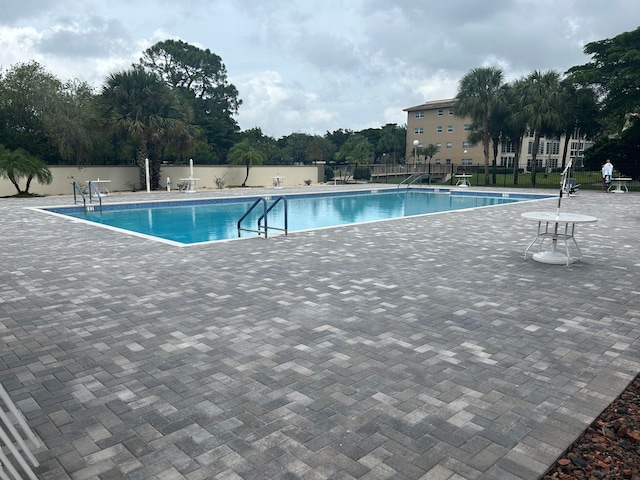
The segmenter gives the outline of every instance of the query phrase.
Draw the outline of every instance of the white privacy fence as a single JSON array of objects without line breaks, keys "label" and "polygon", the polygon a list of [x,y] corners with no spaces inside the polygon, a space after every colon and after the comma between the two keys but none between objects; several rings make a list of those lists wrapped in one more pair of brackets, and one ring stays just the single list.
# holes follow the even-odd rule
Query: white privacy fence
[{"label": "white privacy fence", "polygon": [[35,448],[39,448],[41,443],[28,426],[24,417],[14,404],[2,385],[0,383],[0,480],[22,480],[26,478],[38,480],[31,468],[38,466],[38,462],[29,447],[29,443]]}]

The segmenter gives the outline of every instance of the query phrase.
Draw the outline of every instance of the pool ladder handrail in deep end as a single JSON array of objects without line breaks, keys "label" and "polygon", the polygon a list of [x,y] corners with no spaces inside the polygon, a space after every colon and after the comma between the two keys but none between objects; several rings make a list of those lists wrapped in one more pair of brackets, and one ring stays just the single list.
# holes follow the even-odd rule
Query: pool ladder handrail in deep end
[{"label": "pool ladder handrail in deep end", "polygon": [[77,194],[78,192],[83,201],[85,213],[87,209],[86,206],[86,198],[80,186],[77,181],[73,180],[75,181],[72,182],[73,188],[74,206],[77,202]]},{"label": "pool ladder handrail in deep end", "polygon": [[[402,184],[403,186],[406,182],[406,187],[408,188],[414,183],[419,180],[421,180],[424,175],[428,178],[428,184],[431,185],[431,175],[428,173],[414,173],[398,184],[398,190]],[[408,181],[412,179],[414,179],[410,182]]]},{"label": "pool ladder handrail in deep end", "polygon": [[[77,202],[77,194],[79,194],[83,201],[83,205],[85,213],[88,211],[93,210],[93,206],[91,205],[88,206],[85,195],[82,190],[78,182],[74,180],[72,183],[73,187],[74,204],[78,203]],[[92,181],[88,181],[89,199],[89,203],[92,203],[92,190],[95,192],[99,200],[99,206],[102,213],[102,199],[99,191]]]},{"label": "pool ladder handrail in deep end", "polygon": [[[275,200],[268,208],[267,203],[267,199],[264,197],[258,197],[237,222],[238,236],[239,238],[241,235],[241,231],[249,231],[257,233],[259,235],[264,235],[265,240],[268,236],[268,230],[269,228],[277,230],[284,231],[286,237],[288,234],[288,209],[287,200],[285,197],[279,196]],[[284,207],[284,228],[274,227],[268,227],[268,213],[282,200]],[[257,229],[243,228],[241,225],[242,221],[251,213],[258,204],[262,204],[263,208],[263,213],[259,218],[257,224]],[[261,224],[264,219],[264,228]]]},{"label": "pool ladder handrail in deep end", "polygon": [[97,197],[99,201],[100,212],[101,211],[102,213],[102,198],[99,190],[93,182],[94,181],[89,181],[88,183],[89,197],[89,203],[92,203],[92,191],[94,192]]}]

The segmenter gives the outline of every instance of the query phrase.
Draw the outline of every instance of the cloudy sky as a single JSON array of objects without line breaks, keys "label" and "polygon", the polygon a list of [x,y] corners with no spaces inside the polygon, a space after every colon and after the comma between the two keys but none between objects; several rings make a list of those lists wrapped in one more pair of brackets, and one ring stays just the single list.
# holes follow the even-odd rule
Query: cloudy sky
[{"label": "cloudy sky", "polygon": [[392,123],[406,124],[404,109],[427,101],[455,97],[460,78],[472,68],[490,65],[500,67],[509,81],[537,70],[557,69],[561,72],[590,60],[583,52],[584,44],[636,29],[640,23],[640,2],[636,0],[122,0],[0,0],[0,64],[4,70],[19,62],[35,60],[63,81],[75,78],[87,81],[99,89],[108,73],[127,68],[139,60],[144,50],[161,40],[178,39],[218,54],[226,65],[229,81],[235,85],[243,102],[237,120],[242,129],[260,127],[265,134],[279,138],[294,132],[321,134],[341,128],[356,130]]}]

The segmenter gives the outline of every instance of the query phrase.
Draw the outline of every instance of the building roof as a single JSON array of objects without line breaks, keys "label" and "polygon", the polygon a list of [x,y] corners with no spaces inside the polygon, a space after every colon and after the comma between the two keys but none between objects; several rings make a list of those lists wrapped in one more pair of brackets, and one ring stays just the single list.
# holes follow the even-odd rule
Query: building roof
[{"label": "building roof", "polygon": [[451,99],[445,99],[427,102],[416,106],[404,108],[403,111],[407,111],[426,110],[440,108],[445,108],[454,106],[456,103],[456,99],[455,98]]}]

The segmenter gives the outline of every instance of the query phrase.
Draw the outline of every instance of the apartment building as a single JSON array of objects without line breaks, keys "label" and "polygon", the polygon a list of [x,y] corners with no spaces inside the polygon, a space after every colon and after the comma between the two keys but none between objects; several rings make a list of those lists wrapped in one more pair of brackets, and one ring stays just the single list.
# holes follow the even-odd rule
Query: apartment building
[{"label": "apartment building", "polygon": [[[404,109],[407,113],[407,128],[406,151],[407,163],[419,165],[430,160],[419,154],[420,147],[433,144],[439,147],[439,152],[432,157],[431,163],[435,164],[464,166],[484,164],[484,155],[481,143],[471,144],[468,139],[472,126],[472,119],[455,116],[455,99],[445,99],[428,102]],[[547,168],[556,169],[561,168],[565,143],[564,136],[560,138],[541,138],[536,160],[538,169]],[[574,159],[574,166],[582,166],[584,150],[593,144],[585,139],[572,136],[567,147],[566,160]],[[524,138],[518,167],[526,171],[531,169],[533,146],[533,131]],[[513,145],[509,141],[499,144],[497,165],[503,167],[513,167],[515,152]],[[490,150],[490,162],[494,153]]]}]

